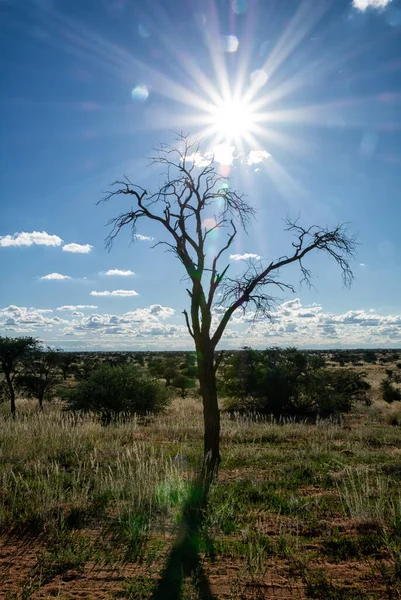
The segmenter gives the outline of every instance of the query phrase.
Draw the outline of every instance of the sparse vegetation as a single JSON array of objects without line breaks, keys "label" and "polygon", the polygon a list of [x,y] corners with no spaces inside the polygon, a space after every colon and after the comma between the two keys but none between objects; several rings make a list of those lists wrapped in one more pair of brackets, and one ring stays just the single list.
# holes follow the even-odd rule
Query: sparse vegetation
[{"label": "sparse vegetation", "polygon": [[[8,403],[0,407],[1,470],[0,491],[0,525],[4,559],[0,559],[9,598],[70,597],[74,588],[85,597],[152,598],[183,507],[190,493],[192,477],[201,457],[203,418],[201,400],[190,390],[185,399],[176,397],[172,405],[163,404],[164,412],[148,419],[115,411],[108,427],[104,427],[96,411],[105,404],[91,405],[92,392],[99,388],[98,375],[114,386],[110,397],[103,388],[102,399],[108,397],[107,414],[124,382],[151,381],[166,399],[173,386],[168,386],[160,368],[158,377],[149,373],[147,364],[170,364],[173,359],[180,374],[196,368],[193,354],[129,354],[73,354],[67,378],[59,383],[62,389],[87,390],[80,398],[86,409],[66,412],[60,399],[43,405],[43,411],[37,411],[37,401],[17,397],[17,417],[10,420]],[[401,449],[401,430],[396,421],[399,402],[388,404],[381,401],[380,384],[386,368],[380,361],[359,367],[338,368],[332,354],[288,352],[266,351],[262,357],[307,373],[343,374],[346,386],[353,381],[346,373],[367,374],[362,378],[372,383],[373,407],[358,402],[341,421],[300,419],[222,412],[222,460],[218,481],[212,485],[207,514],[197,542],[217,597],[253,599],[257,589],[260,598],[280,593],[292,598],[400,598],[401,507],[399,453]],[[223,357],[221,377],[235,365],[242,386],[246,384],[242,353],[229,352]],[[184,584],[183,598],[197,598],[193,582],[188,580]],[[73,376],[75,364],[77,373],[88,372],[88,388],[82,375]]]}]

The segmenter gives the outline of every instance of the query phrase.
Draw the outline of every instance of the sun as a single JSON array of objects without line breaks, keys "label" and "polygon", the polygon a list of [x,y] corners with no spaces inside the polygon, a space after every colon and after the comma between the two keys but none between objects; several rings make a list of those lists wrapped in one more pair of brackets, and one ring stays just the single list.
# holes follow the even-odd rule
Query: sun
[{"label": "sun", "polygon": [[237,144],[250,136],[254,130],[256,116],[251,105],[242,99],[237,99],[229,98],[227,99],[222,99],[211,108],[208,120],[209,128],[210,133],[214,134],[218,139],[227,143],[235,142]]}]

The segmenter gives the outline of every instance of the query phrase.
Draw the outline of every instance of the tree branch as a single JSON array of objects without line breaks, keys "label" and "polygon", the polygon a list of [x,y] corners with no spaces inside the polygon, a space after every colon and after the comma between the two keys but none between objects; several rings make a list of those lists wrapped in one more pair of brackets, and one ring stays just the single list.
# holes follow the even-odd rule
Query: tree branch
[{"label": "tree branch", "polygon": [[218,261],[223,253],[229,248],[237,234],[237,230],[232,220],[231,225],[233,229],[233,233],[228,235],[228,240],[225,246],[224,245],[215,257],[214,257],[212,265],[212,272],[210,282],[208,301],[208,307],[211,308],[216,290],[224,277],[229,267],[228,264],[220,275],[217,274],[217,265]]},{"label": "tree branch", "polygon": [[[348,286],[352,283],[353,276],[350,266],[349,259],[354,257],[357,243],[355,237],[349,234],[346,225],[338,225],[332,230],[315,226],[305,229],[289,219],[286,219],[287,226],[286,231],[296,232],[297,240],[291,244],[295,250],[292,255],[282,257],[257,273],[238,288],[237,296],[225,313],[212,338],[212,344],[216,347],[233,313],[239,308],[247,305],[249,301],[253,299],[252,294],[256,288],[272,284],[277,285],[282,289],[293,289],[291,285],[275,281],[273,275],[286,265],[299,262],[304,281],[310,282],[311,272],[305,268],[302,262],[303,258],[314,250],[321,250],[327,252],[337,263],[342,271],[344,285]],[[258,299],[259,304],[265,302],[267,310],[272,300],[271,296],[260,295]]]},{"label": "tree branch", "polygon": [[190,325],[188,313],[185,309],[183,312],[185,319],[186,323],[189,333],[194,340],[195,338],[195,336],[193,331]]}]

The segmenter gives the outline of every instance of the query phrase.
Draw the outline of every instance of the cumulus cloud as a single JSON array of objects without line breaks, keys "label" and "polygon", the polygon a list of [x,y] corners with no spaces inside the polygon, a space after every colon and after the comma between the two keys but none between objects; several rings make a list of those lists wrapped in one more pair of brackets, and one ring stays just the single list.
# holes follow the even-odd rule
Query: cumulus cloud
[{"label": "cumulus cloud", "polygon": [[386,7],[393,0],[353,0],[353,7],[359,10],[364,11],[369,8],[378,9],[382,9]]},{"label": "cumulus cloud", "polygon": [[[191,347],[191,341],[181,315],[176,315],[173,308],[159,304],[152,305],[120,314],[90,312],[85,314],[79,309],[96,308],[92,305],[67,305],[59,307],[63,318],[53,314],[51,309],[21,307],[12,305],[0,310],[0,332],[4,331],[6,335],[34,335],[57,345],[65,345],[63,340],[70,338],[80,340],[81,348],[112,349],[131,347],[135,339],[135,347],[161,349]],[[319,348],[346,347],[401,347],[401,314],[381,314],[372,309],[358,309],[336,314],[325,312],[320,304],[303,305],[299,298],[294,298],[276,306],[272,311],[270,319],[262,318],[255,319],[253,313],[245,314],[241,311],[236,311],[224,335],[223,342],[227,347],[236,348],[246,345],[263,348],[275,345]],[[213,327],[217,324],[225,308],[218,306],[213,310]]]},{"label": "cumulus cloud", "polygon": [[231,166],[237,157],[235,154],[235,147],[236,146],[222,143],[215,146],[203,154],[199,152],[193,153],[186,158],[187,162],[191,162],[198,167],[204,167],[208,165],[213,161],[224,166]]},{"label": "cumulus cloud", "polygon": [[79,253],[88,254],[93,248],[93,246],[89,244],[83,244],[83,245],[75,243],[70,243],[63,246],[62,249],[64,252]]},{"label": "cumulus cloud", "polygon": [[153,237],[144,235],[138,233],[134,235],[135,239],[141,241],[153,241],[154,238]]},{"label": "cumulus cloud", "polygon": [[[283,344],[316,347],[330,347],[330,343],[343,346],[356,345],[362,347],[377,345],[389,345],[397,343],[401,336],[401,315],[380,315],[371,310],[367,311],[363,309],[355,310],[336,315],[324,312],[321,305],[303,306],[299,298],[280,304],[272,313],[270,325],[264,320],[260,320],[247,331],[252,332],[253,343],[261,345],[270,343],[269,338],[275,337]],[[246,323],[243,315],[237,318],[237,322]],[[244,332],[244,338],[248,335]]]},{"label": "cumulus cloud", "polygon": [[24,246],[40,245],[45,246],[60,246],[63,241],[58,235],[51,235],[44,231],[40,232],[34,231],[30,233],[24,232],[16,233],[13,235],[0,236],[0,247],[6,247],[15,246],[19,247]]},{"label": "cumulus cloud", "polygon": [[199,152],[193,153],[187,157],[187,161],[192,163],[198,167],[204,167],[208,165],[213,161],[224,166],[232,166],[237,161],[244,162],[249,165],[259,164],[267,160],[271,157],[271,154],[265,150],[252,150],[245,156],[241,153],[236,153],[236,147],[233,145],[226,144],[219,144],[203,154]]},{"label": "cumulus cloud", "polygon": [[150,315],[155,316],[159,318],[165,319],[169,318],[173,316],[175,312],[173,308],[167,307],[157,304],[149,306],[149,311]]},{"label": "cumulus cloud", "polygon": [[251,253],[246,253],[242,254],[231,254],[230,256],[230,260],[238,261],[243,260],[260,260],[261,256],[257,254]]},{"label": "cumulus cloud", "polygon": [[73,279],[69,276],[65,275],[55,272],[40,277],[41,280],[68,280]]},{"label": "cumulus cloud", "polygon": [[213,157],[210,153],[206,156],[199,152],[195,152],[195,153],[188,155],[186,159],[188,163],[189,162],[192,162],[195,166],[202,167],[208,166],[212,161]]},{"label": "cumulus cloud", "polygon": [[264,150],[254,150],[250,151],[246,159],[247,164],[249,165],[258,164],[266,160],[271,157],[271,154]]},{"label": "cumulus cloud", "polygon": [[138,294],[136,291],[132,290],[115,290],[111,291],[105,290],[107,291],[91,291],[90,294],[92,296],[97,296],[101,297],[103,296],[124,297],[128,297],[137,296]]},{"label": "cumulus cloud", "polygon": [[56,326],[68,323],[56,316],[51,316],[52,310],[50,309],[42,309],[22,307],[11,305],[10,306],[0,309],[0,329],[2,329],[19,332],[33,332],[40,327],[49,330]]},{"label": "cumulus cloud", "polygon": [[86,309],[95,309],[99,308],[95,305],[85,305],[81,304],[83,305],[64,305],[56,308],[57,311],[70,311]]},{"label": "cumulus cloud", "polygon": [[299,310],[302,306],[301,302],[299,298],[296,298],[291,300],[283,302],[279,307],[280,312],[284,312],[288,310]]},{"label": "cumulus cloud", "polygon": [[95,313],[85,317],[80,314],[73,314],[74,319],[70,322],[68,326],[63,328],[62,335],[98,335],[103,339],[109,336],[117,336],[128,339],[132,338],[153,339],[158,337],[167,338],[186,336],[186,329],[184,325],[165,324],[165,321],[173,317],[175,312],[173,308],[155,304],[146,308],[142,308],[119,315],[101,314]]},{"label": "cumulus cloud", "polygon": [[109,276],[132,276],[136,274],[133,271],[129,270],[114,269],[110,269],[104,273],[104,275]]}]

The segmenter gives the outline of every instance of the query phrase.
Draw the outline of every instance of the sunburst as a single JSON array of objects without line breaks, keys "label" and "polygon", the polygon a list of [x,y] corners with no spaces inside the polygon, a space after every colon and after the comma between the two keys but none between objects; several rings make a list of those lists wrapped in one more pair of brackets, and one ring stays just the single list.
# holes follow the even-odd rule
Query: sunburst
[{"label": "sunburst", "polygon": [[215,137],[217,142],[230,143],[241,146],[244,140],[248,140],[254,131],[255,133],[258,115],[253,109],[251,104],[247,102],[241,97],[237,99],[229,97],[225,99],[221,98],[213,105],[211,105],[209,111],[205,116],[206,134],[210,134]]}]

